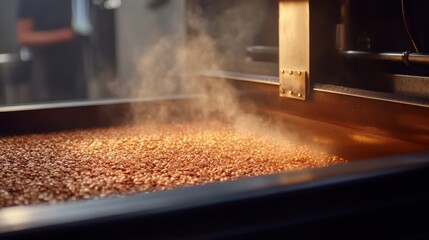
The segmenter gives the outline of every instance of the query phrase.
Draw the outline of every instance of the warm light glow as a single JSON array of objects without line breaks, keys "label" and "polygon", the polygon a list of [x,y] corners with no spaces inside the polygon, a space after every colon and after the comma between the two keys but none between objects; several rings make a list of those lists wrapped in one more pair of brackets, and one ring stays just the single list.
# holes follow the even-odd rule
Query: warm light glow
[{"label": "warm light glow", "polygon": [[5,209],[1,210],[0,213],[0,233],[2,230],[2,226],[5,227],[12,228],[16,226],[21,225],[28,221],[31,216],[31,215],[26,209],[21,207],[16,207],[18,208]]},{"label": "warm light glow", "polygon": [[371,144],[383,144],[384,140],[383,142],[382,139],[373,137],[371,136],[362,135],[354,134],[355,135],[351,135],[351,137],[354,141],[362,143]]},{"label": "warm light glow", "polygon": [[334,142],[335,141],[331,138],[318,136],[315,136],[311,138],[312,142],[320,144],[333,144]]}]

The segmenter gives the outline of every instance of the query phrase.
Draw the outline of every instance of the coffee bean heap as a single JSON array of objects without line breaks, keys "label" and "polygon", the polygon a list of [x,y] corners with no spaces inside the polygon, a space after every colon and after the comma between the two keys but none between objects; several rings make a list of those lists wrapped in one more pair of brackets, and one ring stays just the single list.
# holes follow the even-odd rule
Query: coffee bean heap
[{"label": "coffee bean heap", "polygon": [[236,179],[244,177],[255,176],[318,167],[322,167],[347,162],[342,158],[314,150],[307,146],[301,146],[288,141],[276,142],[267,137],[262,137],[249,133],[237,132],[231,126],[221,123],[212,122],[208,123],[168,124],[146,124],[94,129],[5,137],[0,137],[0,201],[0,207],[26,205],[47,202],[53,203],[79,199],[87,199],[161,190]]}]

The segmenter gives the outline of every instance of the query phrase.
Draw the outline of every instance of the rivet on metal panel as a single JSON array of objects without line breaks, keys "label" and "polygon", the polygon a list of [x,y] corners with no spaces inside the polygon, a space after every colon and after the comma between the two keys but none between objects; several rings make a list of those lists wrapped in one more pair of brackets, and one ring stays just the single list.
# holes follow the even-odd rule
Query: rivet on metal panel
[{"label": "rivet on metal panel", "polygon": [[308,84],[307,73],[306,71],[298,70],[287,70],[286,68],[285,72],[289,73],[287,74],[280,74],[280,89],[279,87],[280,95],[281,97],[285,97],[297,99],[301,100],[305,100],[307,97],[307,88]]}]

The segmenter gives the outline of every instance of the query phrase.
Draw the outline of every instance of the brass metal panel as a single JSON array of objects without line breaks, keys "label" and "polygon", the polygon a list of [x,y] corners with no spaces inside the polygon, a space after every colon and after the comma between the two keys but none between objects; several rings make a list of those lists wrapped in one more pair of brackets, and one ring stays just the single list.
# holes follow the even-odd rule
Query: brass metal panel
[{"label": "brass metal panel", "polygon": [[280,96],[282,97],[295,98],[293,99],[305,100],[307,96],[308,85],[307,80],[307,73],[302,71],[298,71],[281,69],[280,80]]},{"label": "brass metal panel", "polygon": [[[296,97],[291,95],[285,94],[286,98],[291,96],[296,99],[305,99],[307,95],[306,93],[308,88],[307,80],[310,76],[310,15],[309,0],[284,0],[279,2],[279,67],[280,69],[279,74],[281,80],[283,73],[282,72],[291,70],[296,71],[306,72],[306,78],[305,85],[307,89],[302,93],[302,97]],[[283,84],[284,86],[295,87],[296,83],[291,79],[293,81]]]}]

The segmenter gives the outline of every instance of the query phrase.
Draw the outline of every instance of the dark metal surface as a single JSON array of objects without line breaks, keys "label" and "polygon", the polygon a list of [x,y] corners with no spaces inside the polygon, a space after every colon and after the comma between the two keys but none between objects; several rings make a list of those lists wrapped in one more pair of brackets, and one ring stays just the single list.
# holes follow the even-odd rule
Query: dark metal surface
[{"label": "dark metal surface", "polygon": [[405,64],[422,64],[426,65],[429,64],[429,55],[425,54],[417,53],[406,52],[402,53],[389,53],[385,52],[377,53],[358,51],[342,51],[344,52],[339,52],[340,55],[350,58],[356,58],[370,60],[385,61],[398,62],[402,62]]},{"label": "dark metal surface", "polygon": [[[192,95],[183,95],[159,97],[134,98],[126,99],[112,99],[89,101],[76,101],[52,103],[46,103],[27,105],[20,105],[0,107],[0,135],[22,134],[33,133],[41,133],[51,131],[108,126],[133,122],[133,111],[137,110],[141,111],[146,108],[154,109],[171,106],[178,101],[184,103],[192,101],[201,96],[197,94]],[[173,112],[175,108],[173,107],[171,111]]]},{"label": "dark metal surface", "polygon": [[429,95],[429,77],[421,76],[408,75],[392,74],[377,74],[377,80],[381,82],[386,83],[387,86],[391,85],[391,92],[398,94],[405,96],[413,96],[420,97],[428,99]]},{"label": "dark metal surface", "polygon": [[246,48],[247,57],[248,56],[254,61],[261,61],[274,62],[278,62],[279,56],[279,49],[278,47],[268,46],[250,46]]}]

